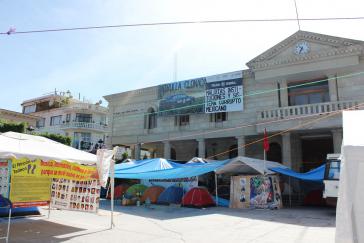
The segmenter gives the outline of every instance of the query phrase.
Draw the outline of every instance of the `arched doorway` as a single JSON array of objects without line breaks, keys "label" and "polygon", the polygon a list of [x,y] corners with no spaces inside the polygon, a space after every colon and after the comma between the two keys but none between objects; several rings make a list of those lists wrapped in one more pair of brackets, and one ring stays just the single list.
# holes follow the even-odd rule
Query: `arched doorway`
[{"label": "arched doorway", "polygon": [[269,144],[269,151],[267,153],[267,160],[277,162],[282,163],[282,152],[280,144],[276,142],[274,142]]}]

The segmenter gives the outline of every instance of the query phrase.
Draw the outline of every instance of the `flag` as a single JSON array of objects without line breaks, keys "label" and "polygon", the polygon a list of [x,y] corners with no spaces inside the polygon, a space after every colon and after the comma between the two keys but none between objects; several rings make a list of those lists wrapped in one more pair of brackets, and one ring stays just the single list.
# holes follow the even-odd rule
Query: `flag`
[{"label": "flag", "polygon": [[263,147],[265,152],[268,152],[269,150],[269,143],[267,133],[265,128],[264,133]]}]

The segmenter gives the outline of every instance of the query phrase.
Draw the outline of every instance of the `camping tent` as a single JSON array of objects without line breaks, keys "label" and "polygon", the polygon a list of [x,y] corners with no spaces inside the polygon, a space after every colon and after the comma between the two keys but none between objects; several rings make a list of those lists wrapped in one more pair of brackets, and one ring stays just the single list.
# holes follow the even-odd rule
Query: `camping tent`
[{"label": "camping tent", "polygon": [[343,136],[341,170],[340,175],[338,201],[336,213],[336,242],[364,242],[364,231],[362,230],[364,223],[364,175],[364,142],[363,138],[364,130],[363,124],[364,118],[364,111],[343,111]]},{"label": "camping tent", "polygon": [[186,193],[182,199],[182,206],[189,207],[195,207],[200,208],[204,207],[215,206],[215,202],[214,201],[209,193],[206,188],[202,187],[195,187],[190,190]]},{"label": "camping tent", "polygon": [[143,195],[142,196],[140,201],[143,203],[149,198],[150,202],[153,203],[157,203],[158,198],[160,195],[165,189],[164,187],[158,186],[153,186],[149,187],[145,190]]},{"label": "camping tent", "polygon": [[160,204],[179,204],[181,203],[184,192],[183,193],[183,188],[174,186],[170,186],[162,192],[158,198],[157,203]]},{"label": "camping tent", "polygon": [[248,157],[240,156],[233,159],[232,159],[227,163],[216,171],[217,174],[273,174],[276,172],[271,171],[270,168],[285,168],[283,169],[289,168],[279,163],[270,161],[266,161]]}]

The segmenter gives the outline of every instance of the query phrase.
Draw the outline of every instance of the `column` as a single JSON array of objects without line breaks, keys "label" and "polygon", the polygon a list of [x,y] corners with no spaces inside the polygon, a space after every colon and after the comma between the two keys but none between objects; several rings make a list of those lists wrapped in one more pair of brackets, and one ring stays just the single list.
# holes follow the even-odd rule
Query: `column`
[{"label": "column", "polygon": [[330,100],[331,102],[336,101],[338,101],[338,96],[337,98],[338,94],[337,87],[336,75],[334,74],[332,75],[327,75],[327,76],[329,80],[328,81],[329,92]]},{"label": "column", "polygon": [[237,138],[236,136],[237,142],[238,152],[238,156],[245,156],[245,147],[241,147],[244,145],[245,145],[245,136],[238,136]]},{"label": "column", "polygon": [[341,153],[341,149],[343,136],[342,131],[341,129],[335,129],[331,131],[332,133],[333,141],[334,153]]},{"label": "column", "polygon": [[289,133],[284,133],[286,134],[282,134],[282,161],[284,165],[289,167],[292,168],[292,161],[291,144],[291,134]]},{"label": "column", "polygon": [[134,156],[136,160],[140,160],[141,159],[140,157],[141,153],[140,155],[141,147],[141,143],[140,145],[139,143],[135,145],[134,150],[135,155]]},{"label": "column", "polygon": [[201,138],[202,139],[197,139],[198,145],[198,157],[201,158],[205,158],[205,139]]},{"label": "column", "polygon": [[288,102],[288,96],[287,81],[285,80],[281,80],[279,81],[280,85],[280,98],[282,107],[287,107],[289,103]]},{"label": "column", "polygon": [[170,141],[165,141],[163,142],[164,146],[164,158],[166,159],[170,159],[171,155],[171,148]]}]

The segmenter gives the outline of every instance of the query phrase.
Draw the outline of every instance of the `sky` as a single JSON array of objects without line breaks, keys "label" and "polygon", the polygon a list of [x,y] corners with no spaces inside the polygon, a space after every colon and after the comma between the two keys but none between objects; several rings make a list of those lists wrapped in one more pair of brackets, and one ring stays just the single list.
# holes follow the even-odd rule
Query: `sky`
[{"label": "sky", "polygon": [[[0,108],[21,111],[22,101],[44,95],[55,90],[64,91],[70,90],[74,97],[96,102],[106,95],[175,81],[174,80],[175,71],[178,80],[182,80],[238,70],[246,69],[246,63],[298,30],[297,22],[246,22],[240,23],[199,24],[138,27],[30,34],[0,35]],[[283,18],[295,18],[296,14],[293,0],[258,0],[254,1],[240,0],[95,0],[51,0],[0,0],[0,32],[6,32],[11,26],[18,31],[89,26],[181,21]],[[354,17],[363,16],[364,0],[296,0],[300,18],[337,17]],[[364,40],[364,20],[346,21],[301,22],[301,30],[360,40]],[[108,105],[104,99],[103,104]]]}]

